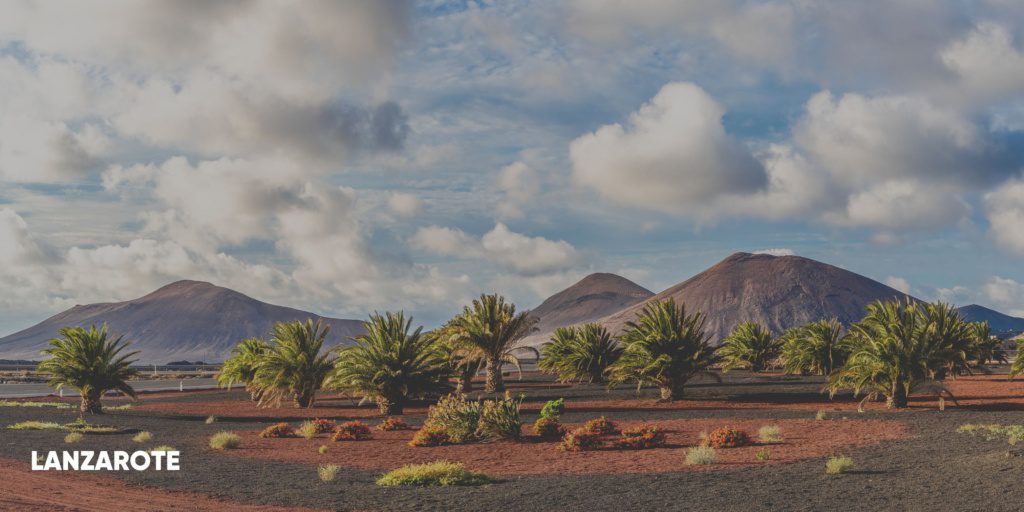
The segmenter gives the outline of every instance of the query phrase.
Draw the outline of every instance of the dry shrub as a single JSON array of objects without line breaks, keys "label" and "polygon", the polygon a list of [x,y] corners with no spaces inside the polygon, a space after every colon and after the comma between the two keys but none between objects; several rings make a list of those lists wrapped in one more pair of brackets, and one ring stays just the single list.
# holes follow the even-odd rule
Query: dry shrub
[{"label": "dry shrub", "polygon": [[355,441],[368,440],[372,438],[372,433],[369,426],[359,420],[355,420],[342,423],[336,427],[332,440],[335,441]]},{"label": "dry shrub", "polygon": [[296,434],[293,428],[287,423],[282,422],[268,427],[262,431],[259,435],[262,438],[287,438],[296,437]]}]

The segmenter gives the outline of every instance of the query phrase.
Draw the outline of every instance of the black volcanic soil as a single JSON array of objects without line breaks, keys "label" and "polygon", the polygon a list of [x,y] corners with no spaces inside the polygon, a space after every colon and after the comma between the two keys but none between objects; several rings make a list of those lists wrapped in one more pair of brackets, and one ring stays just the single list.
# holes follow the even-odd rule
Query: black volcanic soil
[{"label": "black volcanic soil", "polygon": [[[765,510],[1017,510],[1024,497],[1019,477],[1024,469],[1024,457],[1007,457],[1007,451],[1018,451],[1001,440],[990,441],[955,432],[964,423],[1024,423],[1024,400],[1013,383],[990,377],[953,382],[954,390],[972,404],[939,412],[931,401],[919,400],[915,409],[896,413],[873,409],[859,414],[840,405],[822,424],[837,431],[856,421],[893,422],[906,430],[903,438],[841,450],[855,459],[858,471],[840,476],[825,476],[823,456],[776,464],[718,467],[703,471],[679,471],[653,464],[642,472],[571,474],[561,473],[511,474],[490,485],[467,488],[379,488],[372,483],[381,470],[343,469],[334,482],[323,483],[317,478],[315,464],[246,457],[243,451],[228,456],[206,448],[207,437],[220,430],[256,431],[270,422],[230,417],[207,426],[200,417],[138,409],[110,414],[101,421],[152,431],[155,444],[170,444],[183,450],[183,471],[176,473],[116,473],[103,476],[174,491],[188,491],[237,504],[258,504],[351,510]],[[633,390],[606,391],[596,386],[548,389],[537,385],[525,389],[531,410],[546,399],[565,396],[571,404],[610,404],[599,412],[618,422],[662,421],[680,424],[758,424],[771,421],[792,425],[812,420],[814,407],[830,409],[817,380],[756,376],[732,371],[722,384],[693,385],[679,407],[651,407],[648,401],[633,402]],[[28,462],[30,450],[65,449],[63,433],[50,431],[5,431],[0,431],[0,458]],[[245,400],[241,392],[149,396],[144,401],[185,405]],[[75,412],[20,408],[0,408],[0,425],[28,419],[70,421]],[[88,436],[76,449],[133,449],[130,434]],[[563,420],[577,424],[600,414],[588,407],[570,408]],[[333,456],[344,456],[346,443],[328,443]],[[317,446],[324,441],[295,440],[297,446]],[[739,408],[733,404],[770,404],[759,408]],[[408,415],[409,423],[421,423],[422,415]],[[526,412],[523,420],[532,421],[537,415]],[[638,466],[644,452],[634,452]],[[644,396],[652,396],[655,390],[644,390]]]}]

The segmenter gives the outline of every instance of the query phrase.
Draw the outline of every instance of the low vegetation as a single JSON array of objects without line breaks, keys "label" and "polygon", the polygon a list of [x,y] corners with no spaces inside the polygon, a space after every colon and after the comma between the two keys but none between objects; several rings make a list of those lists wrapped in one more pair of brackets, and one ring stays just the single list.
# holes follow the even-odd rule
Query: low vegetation
[{"label": "low vegetation", "polygon": [[604,447],[604,440],[602,434],[589,431],[584,428],[579,428],[566,433],[563,437],[558,447],[564,451],[576,452],[596,450]]},{"label": "low vegetation", "polygon": [[376,428],[383,431],[388,431],[409,430],[412,428],[400,418],[392,417],[388,417],[379,424],[378,424]]},{"label": "low vegetation", "polygon": [[322,455],[326,454],[329,450],[328,446],[324,445],[321,445],[318,449],[318,453]]},{"label": "low vegetation", "polygon": [[80,442],[84,439],[84,434],[77,432],[73,432],[65,435],[64,442],[67,444],[72,444]]},{"label": "low vegetation", "polygon": [[299,428],[295,430],[296,434],[307,439],[312,439],[318,435],[332,432],[337,427],[333,421],[322,419],[315,419],[313,420],[308,420],[302,423]]},{"label": "low vegetation", "polygon": [[827,418],[827,414],[825,410],[823,409],[819,409],[816,413],[815,415],[815,419],[819,421],[823,421]]},{"label": "low vegetation", "polygon": [[714,447],[700,445],[687,450],[685,462],[689,465],[705,465],[717,463],[717,453]]},{"label": "low vegetation", "polygon": [[518,399],[512,399],[507,391],[502,399],[490,400],[485,400],[482,405],[477,434],[483,440],[495,440],[504,439],[519,440],[521,436],[521,428],[522,424],[519,411],[523,400],[522,396]]},{"label": "low vegetation", "polygon": [[160,445],[151,449],[150,452],[167,452],[178,451],[175,447],[167,445]]},{"label": "low vegetation", "polygon": [[618,432],[618,428],[616,424],[602,415],[601,417],[588,421],[583,425],[582,429],[587,432],[593,433],[599,435],[610,435]]},{"label": "low vegetation", "polygon": [[774,425],[764,425],[758,431],[758,440],[762,443],[780,443],[783,439],[783,435],[781,427]]},{"label": "low vegetation", "polygon": [[855,468],[855,464],[852,458],[845,456],[832,456],[826,462],[826,474],[835,475],[849,472],[850,471]]},{"label": "low vegetation", "polygon": [[143,444],[141,443],[146,443],[150,442],[153,438],[153,436],[149,431],[143,431],[138,433],[132,438],[133,442]]},{"label": "low vegetation", "polygon": [[413,447],[435,447],[450,444],[454,444],[449,436],[444,429],[438,426],[426,425],[416,432],[408,444]]},{"label": "low vegetation", "polygon": [[14,430],[54,430],[63,428],[61,425],[55,422],[44,422],[29,420],[13,424],[8,426],[7,429]]},{"label": "low vegetation", "polygon": [[492,480],[484,474],[470,471],[465,468],[463,464],[445,461],[437,461],[432,463],[407,465],[387,473],[375,482],[380,486],[456,486],[489,484]]},{"label": "low vegetation", "polygon": [[337,426],[331,439],[334,441],[357,441],[368,440],[372,438],[372,433],[370,427],[361,421],[355,420],[342,423]]},{"label": "low vegetation", "polygon": [[318,465],[318,475],[321,481],[326,482],[330,482],[335,480],[336,476],[340,469],[340,466],[332,464],[327,464],[323,465]]},{"label": "low vegetation", "polygon": [[519,410],[521,406],[522,398],[514,399],[507,394],[501,399],[478,401],[467,401],[464,394],[456,392],[441,398],[436,405],[430,407],[424,426],[410,444],[414,446],[437,446],[429,443],[441,440],[442,434],[445,439],[444,444],[458,444],[488,440],[507,439],[519,439],[521,435],[521,421]]},{"label": "low vegetation", "polygon": [[209,446],[214,449],[218,450],[235,449],[240,447],[242,440],[240,436],[232,432],[225,431],[221,431],[212,436],[209,441]]},{"label": "low vegetation", "polygon": [[211,416],[213,415],[209,416],[208,416],[205,421],[205,424],[209,425],[214,423],[217,421],[215,416]]},{"label": "low vegetation", "polygon": [[959,432],[983,437],[987,440],[993,440],[999,438],[1006,438],[1011,445],[1015,445],[1019,441],[1024,439],[1024,425],[979,424],[965,424],[960,426],[957,430]]},{"label": "low vegetation", "polygon": [[259,434],[259,437],[264,438],[285,438],[296,437],[296,433],[289,423],[282,422],[268,427]]},{"label": "low vegetation", "polygon": [[747,446],[754,443],[747,432],[743,430],[733,428],[728,426],[724,426],[713,431],[704,439],[704,444],[713,448],[731,448]]},{"label": "low vegetation", "polygon": [[664,446],[666,439],[666,433],[660,428],[653,425],[641,425],[639,426],[622,430],[619,439],[615,440],[614,446],[618,448],[635,450],[655,448]]},{"label": "low vegetation", "polygon": [[69,404],[58,402],[21,401],[0,400],[0,407],[38,408],[44,408],[67,409],[72,408]]},{"label": "low vegetation", "polygon": [[771,456],[771,452],[769,448],[766,447],[761,449],[755,455],[758,461],[766,461],[770,460]]}]

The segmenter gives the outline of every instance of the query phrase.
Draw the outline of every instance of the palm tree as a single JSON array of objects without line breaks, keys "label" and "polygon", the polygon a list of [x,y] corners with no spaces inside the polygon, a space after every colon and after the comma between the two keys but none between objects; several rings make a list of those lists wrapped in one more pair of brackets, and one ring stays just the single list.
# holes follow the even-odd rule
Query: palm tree
[{"label": "palm tree", "polygon": [[521,369],[520,360],[512,353],[516,350],[530,350],[539,358],[539,352],[530,347],[515,347],[516,343],[534,331],[537,320],[526,312],[516,313],[515,305],[505,302],[504,298],[496,294],[482,295],[469,306],[465,307],[463,313],[452,320],[452,325],[458,332],[457,336],[485,362],[486,374],[485,393],[504,392],[504,384],[501,371],[504,363],[511,363]]},{"label": "palm tree", "polygon": [[934,342],[940,345],[945,352],[946,361],[944,369],[940,369],[935,375],[940,379],[948,375],[954,378],[959,375],[972,373],[970,362],[973,358],[971,354],[973,337],[970,325],[964,321],[954,305],[939,302],[925,305],[923,310],[928,326],[928,336],[935,338]]},{"label": "palm tree", "polygon": [[1004,348],[1004,340],[992,334],[992,330],[987,320],[983,322],[973,322],[970,324],[971,334],[971,339],[970,356],[977,366],[983,368],[990,362],[1004,364],[1008,362],[1007,354]]},{"label": "palm tree", "polygon": [[1016,347],[1016,356],[1011,366],[1008,378],[1011,379],[1024,372],[1024,337],[1019,337],[1014,340]]},{"label": "palm tree", "polygon": [[781,350],[784,372],[788,374],[811,374],[827,376],[844,364],[849,354],[842,332],[842,326],[837,319],[830,319],[806,324],[801,327],[789,330],[782,337],[784,341]]},{"label": "palm tree", "polygon": [[537,366],[544,372],[556,374],[560,382],[603,382],[605,371],[618,360],[622,352],[622,347],[615,343],[607,329],[596,323],[589,323],[581,326],[563,327],[556,329],[550,341],[541,348],[541,358]]},{"label": "palm tree", "polygon": [[105,323],[100,330],[94,325],[87,329],[80,327],[66,327],[59,330],[60,337],[52,339],[43,353],[51,357],[39,364],[37,371],[51,374],[49,385],[60,391],[65,385],[77,388],[81,395],[80,413],[102,414],[101,398],[107,391],[116,390],[135,399],[136,393],[127,381],[138,373],[131,365],[137,352],[122,353],[131,343],[122,341],[123,335],[108,339],[108,328]]},{"label": "palm tree", "polygon": [[254,384],[258,366],[270,348],[269,344],[259,338],[250,338],[242,341],[232,349],[232,357],[225,360],[217,377],[218,382],[221,387],[230,387],[236,383],[243,384],[250,395],[251,400],[258,401],[260,397],[259,388]]},{"label": "palm tree", "polygon": [[388,312],[384,315],[374,314],[363,325],[366,333],[352,338],[356,345],[340,350],[334,368],[324,384],[325,388],[355,390],[376,401],[382,415],[400,415],[409,399],[440,390],[444,387],[445,369],[431,337],[423,334],[421,326],[410,332],[412,318],[406,319],[403,312]]},{"label": "palm tree", "polygon": [[682,396],[684,385],[694,376],[700,374],[712,374],[707,370],[718,361],[714,348],[709,343],[710,336],[704,332],[705,315],[699,312],[688,315],[683,304],[677,306],[672,298],[665,301],[653,301],[646,304],[642,312],[635,321],[626,323],[627,330],[620,338],[623,345],[623,354],[610,370],[610,382],[612,386],[631,380],[637,381],[637,390],[649,382],[659,387],[662,401],[671,401]]},{"label": "palm tree", "polygon": [[761,372],[768,368],[778,356],[781,342],[773,336],[770,330],[755,322],[744,322],[737,326],[718,349],[718,355],[724,361],[723,372],[736,368],[746,368],[754,372]]},{"label": "palm tree", "polygon": [[315,399],[316,392],[320,388],[333,365],[330,352],[322,350],[325,339],[330,330],[330,325],[323,325],[319,318],[315,323],[309,318],[305,323],[298,321],[287,323],[279,322],[274,324],[271,332],[270,347],[257,367],[254,385],[260,390],[260,406],[280,403],[283,398],[292,396],[297,407],[311,407]]},{"label": "palm tree", "polygon": [[906,408],[909,394],[919,391],[929,391],[939,395],[953,395],[935,379],[959,359],[956,349],[957,340],[947,337],[953,330],[944,304],[922,305],[908,298],[904,300],[878,301],[868,305],[866,317],[851,327],[849,337],[851,353],[845,365],[830,376],[827,387],[833,395],[841,389],[852,388],[855,396],[862,393],[866,395],[861,404],[880,395],[886,397],[888,408]]},{"label": "palm tree", "polygon": [[435,346],[449,374],[457,379],[459,390],[464,393],[472,392],[472,379],[477,375],[484,365],[484,361],[480,356],[479,352],[475,350],[465,342],[453,320],[429,333],[435,339]]}]

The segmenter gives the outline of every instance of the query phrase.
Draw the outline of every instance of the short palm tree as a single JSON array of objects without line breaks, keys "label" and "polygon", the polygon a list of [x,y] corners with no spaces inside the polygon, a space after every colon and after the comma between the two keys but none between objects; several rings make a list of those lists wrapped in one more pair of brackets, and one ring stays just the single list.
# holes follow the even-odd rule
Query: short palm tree
[{"label": "short palm tree", "polygon": [[781,356],[784,372],[788,374],[811,374],[827,376],[844,364],[849,354],[842,333],[842,326],[837,319],[830,319],[806,324],[798,328],[789,330],[782,337],[784,341],[781,350]]},{"label": "short palm tree", "polygon": [[888,408],[906,408],[910,393],[925,391],[952,397],[951,393],[935,379],[938,374],[947,370],[951,363],[958,360],[955,347],[956,341],[945,337],[947,329],[942,325],[947,319],[941,318],[937,305],[924,305],[908,300],[877,301],[868,305],[866,318],[850,327],[849,341],[851,353],[845,364],[830,376],[827,387],[833,395],[841,389],[852,388],[855,396],[865,394],[863,402],[881,395],[886,397]]},{"label": "short palm tree", "polygon": [[327,389],[343,389],[361,392],[365,397],[375,401],[382,415],[400,415],[409,399],[440,391],[444,388],[445,369],[431,337],[423,334],[420,326],[410,333],[412,318],[406,319],[403,312],[388,312],[383,315],[373,314],[368,321],[363,323],[365,333],[350,339],[356,344],[340,350],[334,366],[324,385]]},{"label": "short palm tree", "polygon": [[988,322],[974,322],[970,324],[971,343],[970,348],[970,356],[977,366],[984,368],[989,362],[1000,364],[1004,364],[1008,362],[1007,354],[1004,348],[1004,340],[992,334],[991,328]]},{"label": "short palm tree", "polygon": [[1012,379],[1024,372],[1024,338],[1019,338],[1015,340],[1016,348],[1016,355],[1009,372],[1009,378]]},{"label": "short palm tree", "polygon": [[259,388],[254,384],[258,366],[270,348],[269,344],[259,338],[250,338],[242,341],[232,349],[232,356],[224,361],[217,376],[218,383],[222,387],[230,387],[236,383],[244,385],[253,401],[258,401],[260,397]]},{"label": "short palm tree", "polygon": [[973,346],[973,334],[969,323],[964,320],[953,305],[940,302],[924,305],[923,310],[928,327],[928,336],[934,338],[934,342],[941,346],[946,360],[944,369],[940,369],[936,374],[940,378],[972,373],[971,364],[973,357],[971,353]]},{"label": "short palm tree", "polygon": [[504,302],[504,298],[496,294],[482,295],[469,306],[465,307],[463,313],[452,320],[452,324],[460,340],[484,361],[486,370],[485,393],[504,392],[504,384],[502,376],[502,366],[506,363],[511,363],[521,368],[520,361],[513,353],[517,350],[532,351],[538,358],[540,353],[530,347],[516,347],[516,343],[535,331],[536,319],[525,312],[517,313],[514,304]]},{"label": "short palm tree", "polygon": [[305,322],[298,321],[287,323],[280,322],[274,324],[269,342],[270,347],[257,367],[254,383],[260,394],[260,406],[277,405],[285,397],[292,397],[297,407],[312,407],[317,390],[320,389],[333,364],[330,351],[323,350],[323,346],[330,327],[318,319],[315,323],[310,319]]},{"label": "short palm tree", "polygon": [[626,324],[627,330],[620,338],[623,348],[622,356],[610,369],[610,384],[614,386],[627,381],[636,381],[638,391],[645,383],[659,386],[662,401],[671,401],[682,396],[685,383],[698,374],[711,374],[708,369],[718,361],[714,347],[709,344],[710,336],[704,332],[705,315],[701,313],[687,314],[684,304],[677,305],[672,298],[665,301],[654,301],[647,303],[637,319]]},{"label": "short palm tree", "polygon": [[430,333],[434,340],[435,346],[450,376],[456,378],[459,391],[466,393],[472,391],[472,380],[484,366],[484,362],[479,353],[466,343],[462,336],[454,321],[451,321]]},{"label": "short palm tree", "polygon": [[761,372],[770,367],[778,356],[781,344],[780,340],[774,337],[770,330],[755,322],[744,322],[737,326],[730,335],[725,338],[718,350],[718,355],[724,363],[723,371],[738,368],[745,368],[755,372]]},{"label": "short palm tree", "polygon": [[127,381],[138,373],[131,365],[137,352],[121,354],[131,343],[123,341],[123,336],[108,337],[108,328],[105,323],[99,330],[94,325],[87,329],[80,327],[68,327],[60,329],[58,338],[51,339],[43,353],[51,357],[39,364],[37,371],[50,374],[49,385],[59,390],[66,386],[76,388],[81,394],[80,413],[102,414],[101,398],[107,391],[116,390],[135,399],[136,393]]},{"label": "short palm tree", "polygon": [[541,347],[541,358],[537,366],[544,372],[555,374],[560,382],[604,382],[606,370],[617,361],[623,350],[614,340],[606,328],[596,323],[589,323],[581,326],[562,327],[555,330],[550,341]]}]

